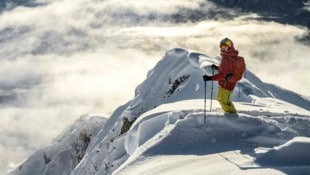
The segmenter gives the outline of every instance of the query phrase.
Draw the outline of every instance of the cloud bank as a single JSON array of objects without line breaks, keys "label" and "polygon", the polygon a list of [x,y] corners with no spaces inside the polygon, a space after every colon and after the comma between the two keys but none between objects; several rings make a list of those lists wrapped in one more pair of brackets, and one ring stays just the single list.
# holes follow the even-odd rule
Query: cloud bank
[{"label": "cloud bank", "polygon": [[[203,52],[213,57],[218,55],[218,42],[224,37],[229,37],[234,40],[235,44],[241,55],[245,57],[248,68],[264,80],[305,95],[310,96],[310,72],[308,68],[310,51],[309,46],[300,43],[295,39],[306,34],[306,29],[269,22],[256,21],[240,17],[233,20],[205,20],[195,23],[190,22],[180,23],[173,23],[166,17],[184,9],[196,9],[201,7],[202,0],[187,1],[183,0],[175,0],[167,2],[162,0],[152,1],[138,1],[111,0],[101,1],[77,0],[73,3],[68,0],[41,0],[37,2],[45,5],[31,7],[17,6],[9,11],[3,12],[0,16],[0,55],[1,66],[0,75],[0,110],[2,115],[0,125],[0,132],[4,133],[0,141],[0,154],[6,156],[1,156],[0,174],[19,162],[36,149],[46,144],[66,127],[84,113],[95,113],[108,116],[115,108],[131,99],[134,95],[135,87],[146,78],[147,71],[153,67],[166,51],[176,47],[182,47]],[[215,4],[209,3],[204,10],[215,8]]]}]

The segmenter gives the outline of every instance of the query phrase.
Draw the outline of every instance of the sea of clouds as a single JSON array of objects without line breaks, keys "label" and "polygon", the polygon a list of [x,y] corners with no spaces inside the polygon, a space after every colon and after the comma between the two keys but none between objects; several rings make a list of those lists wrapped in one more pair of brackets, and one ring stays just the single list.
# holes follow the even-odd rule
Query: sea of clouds
[{"label": "sea of clouds", "polygon": [[[85,113],[96,113],[107,117],[115,108],[131,99],[134,95],[135,87],[145,79],[147,72],[159,61],[166,51],[176,47],[182,47],[203,52],[212,57],[219,55],[218,42],[225,37],[233,39],[240,54],[246,58],[247,67],[265,81],[276,84],[306,96],[310,96],[309,46],[296,40],[308,33],[306,28],[254,20],[255,15],[247,16],[241,16],[232,20],[221,19],[217,20],[207,19],[196,22],[175,23],[167,17],[183,9],[194,10],[201,7],[202,0],[173,0],[169,1],[161,0],[142,1],[128,0],[61,0],[36,0],[31,7],[16,3],[10,3],[8,8],[0,13],[0,111],[1,115],[0,130],[0,174],[13,167],[28,156],[35,150],[47,144],[66,127]],[[208,3],[202,7],[207,11],[216,8],[215,4]]]}]

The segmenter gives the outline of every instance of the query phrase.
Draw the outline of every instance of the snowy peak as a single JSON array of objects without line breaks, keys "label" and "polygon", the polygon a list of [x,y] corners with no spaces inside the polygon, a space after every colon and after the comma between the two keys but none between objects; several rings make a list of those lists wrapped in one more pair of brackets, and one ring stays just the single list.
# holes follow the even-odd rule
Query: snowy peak
[{"label": "snowy peak", "polygon": [[[109,120],[114,122],[113,128],[111,125],[104,127],[111,129],[98,134],[97,140],[102,140],[88,150],[89,154],[83,160],[73,172],[73,174],[87,174],[91,173],[104,174],[109,174],[129,165],[144,156],[150,154],[149,151],[154,150],[164,150],[160,153],[171,154],[174,150],[178,153],[192,151],[193,143],[200,145],[204,145],[203,137],[207,132],[203,129],[200,134],[202,133],[201,142],[188,142],[188,140],[181,139],[181,135],[175,139],[173,133],[189,133],[188,137],[192,137],[191,141],[196,140],[197,135],[195,133],[201,128],[204,91],[204,83],[202,80],[202,74],[213,74],[210,65],[218,63],[219,59],[211,58],[204,54],[189,51],[180,48],[176,48],[166,52],[162,60],[159,61],[153,69],[149,71],[146,79],[136,88],[136,96],[131,100],[129,104],[121,107],[122,113],[119,108],[116,115],[113,114]],[[239,115],[250,119],[240,118],[241,121],[245,120],[241,126],[230,122],[235,119],[225,117],[221,119],[217,116],[224,116],[215,112],[208,113],[208,121],[214,129],[218,127],[222,128],[231,125],[236,129],[240,126],[242,131],[236,131],[239,135],[243,133],[250,133],[253,137],[247,139],[249,143],[267,145],[275,145],[283,143],[287,140],[296,136],[289,133],[285,139],[278,139],[270,143],[273,138],[268,137],[272,132],[264,134],[264,129],[271,127],[268,125],[259,125],[255,128],[247,127],[245,125],[256,125],[262,121],[260,119],[253,123],[251,118],[259,116],[265,116],[264,117],[281,115],[285,113],[284,117],[302,116],[304,115],[309,116],[309,111],[303,109],[292,104],[287,103],[281,100],[275,99],[268,87],[252,73],[248,71],[246,76],[237,87],[233,95],[234,100],[242,102],[237,104],[237,108],[241,106],[244,114]],[[123,117],[129,117],[138,118],[128,133],[124,135],[119,135]],[[165,144],[165,140],[170,143],[181,145],[185,144],[184,149],[171,147]],[[178,129],[181,123],[190,131],[183,132]],[[192,105],[182,102],[197,98],[198,102],[193,102]],[[231,130],[220,131],[220,135],[224,135],[231,132]],[[210,99],[211,95],[209,88],[207,98]],[[216,83],[214,83],[214,94],[217,89]],[[214,104],[214,109],[219,109],[218,104]],[[211,82],[207,82],[207,87],[211,87]],[[281,134],[281,127],[276,126]],[[207,140],[213,143],[216,139]],[[245,127],[250,131],[243,131]],[[261,132],[256,132],[258,127]],[[212,135],[216,133],[211,130]]]},{"label": "snowy peak", "polygon": [[[258,170],[252,169],[256,174],[260,174],[259,168],[265,171],[264,167],[273,166],[274,160],[264,165],[265,160],[275,158],[296,147],[301,148],[303,152],[310,144],[308,140],[310,133],[308,129],[310,122],[310,113],[306,106],[310,106],[309,101],[294,93],[263,82],[247,69],[246,75],[238,84],[233,93],[232,97],[239,114],[227,114],[223,113],[217,101],[211,98],[216,96],[218,86],[216,82],[212,86],[212,82],[207,82],[206,87],[208,109],[206,119],[208,125],[204,125],[204,101],[205,85],[201,75],[206,74],[210,75],[214,73],[210,65],[219,63],[220,58],[212,58],[204,54],[179,48],[175,48],[166,52],[162,59],[149,71],[145,80],[135,90],[135,97],[127,103],[117,108],[107,121],[94,123],[96,132],[94,131],[86,147],[81,144],[77,144],[77,150],[82,150],[80,157],[74,156],[76,149],[70,147],[74,142],[66,136],[63,143],[46,150],[40,150],[34,154],[20,166],[30,169],[38,165],[39,172],[15,170],[11,174],[29,174],[33,175],[65,172],[73,175],[84,174],[143,174],[147,173],[154,174],[182,174],[181,166],[185,166],[192,170],[188,173],[197,174],[224,174],[231,171],[237,174],[243,171],[242,167],[259,167]],[[206,161],[226,162],[233,161],[228,157],[233,157],[240,162],[232,162],[238,165],[233,167],[224,165],[225,168],[217,168],[221,165],[207,164],[207,169],[191,167],[186,163],[189,155],[200,155],[199,161]],[[280,164],[277,169],[282,170],[282,165],[296,166],[296,162],[304,162],[299,172],[310,171],[309,156],[298,159],[298,152],[292,154],[296,159],[291,162]],[[176,164],[164,161],[168,170],[156,166],[160,155],[170,160],[169,154],[177,156],[182,164]],[[124,117],[137,119],[127,133],[119,135]],[[45,165],[42,156],[43,151],[54,157]],[[69,129],[69,133],[75,133],[75,128],[79,131],[79,125]],[[99,126],[105,123],[104,127],[98,131]],[[198,161],[194,156],[188,160]],[[278,174],[271,171],[267,171],[267,174]],[[142,164],[152,168],[146,170]],[[60,163],[70,161],[70,165]],[[285,170],[289,172],[295,169],[289,168]],[[245,154],[250,158],[244,161]],[[308,104],[303,106],[297,106],[303,103]],[[216,157],[213,155],[225,155]]]},{"label": "snowy peak", "polygon": [[[204,83],[201,76],[205,74],[211,75],[218,72],[211,70],[211,64],[219,64],[220,57],[212,58],[204,54],[179,48],[175,48],[166,52],[165,56],[158,63],[153,69],[149,71],[148,75],[145,81],[136,88],[136,96],[131,102],[128,109],[133,113],[134,117],[136,117],[149,110],[161,104],[174,102],[189,99],[200,99],[204,97]],[[232,96],[233,101],[251,102],[257,98],[255,97],[264,98],[276,98],[305,108],[309,110],[310,106],[309,100],[304,99],[302,96],[279,87],[262,82],[257,76],[248,70],[247,71],[244,77],[237,85]],[[212,82],[207,82],[207,99],[211,99],[211,94]],[[218,88],[217,83],[213,84],[214,91],[213,97],[215,97],[217,88]]]},{"label": "snowy peak", "polygon": [[151,70],[148,73],[146,80],[136,88],[136,95],[130,104],[128,109],[130,110],[135,117],[137,117],[143,113],[163,103],[173,102],[184,99],[201,98],[203,94],[198,89],[202,84],[201,77],[203,74],[202,70],[197,70],[194,66],[190,64],[189,52],[183,49],[178,48],[167,51],[163,59],[159,61],[155,67]]}]

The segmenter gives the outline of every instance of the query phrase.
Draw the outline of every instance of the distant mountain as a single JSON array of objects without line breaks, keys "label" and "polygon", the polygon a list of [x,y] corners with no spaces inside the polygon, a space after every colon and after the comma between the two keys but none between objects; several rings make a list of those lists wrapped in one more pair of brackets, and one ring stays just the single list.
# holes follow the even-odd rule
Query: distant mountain
[{"label": "distant mountain", "polygon": [[[245,171],[258,174],[262,171],[268,174],[280,174],[279,171],[287,173],[302,174],[310,171],[310,156],[307,152],[310,144],[310,132],[308,128],[310,115],[309,109],[310,101],[297,94],[274,85],[264,83],[253,73],[247,70],[246,77],[241,80],[232,94],[232,98],[240,114],[224,114],[216,100],[210,100],[212,91],[214,97],[218,87],[216,82],[211,92],[212,83],[208,81],[206,88],[208,109],[206,117],[207,124],[204,125],[204,112],[203,101],[205,89],[202,74],[212,74],[211,64],[219,64],[219,58],[211,58],[204,54],[179,48],[168,51],[152,70],[148,71],[147,78],[135,89],[135,97],[127,103],[117,108],[107,121],[103,118],[87,116],[74,124],[48,147],[37,151],[9,174],[14,175],[30,175],[69,174],[73,175],[88,174],[104,175],[109,174],[150,174],[159,174],[163,173],[182,174],[182,169],[187,166],[186,174],[213,174],[224,174],[228,172],[239,174]],[[123,117],[139,117],[128,132],[120,136]],[[199,162],[208,168],[202,168],[191,162]],[[206,162],[219,162],[215,165]],[[163,166],[156,166],[162,162],[164,160]],[[212,109],[209,103],[214,102]],[[140,164],[148,164],[147,168]],[[161,161],[159,156],[165,156]],[[190,154],[190,161],[186,160]]]},{"label": "distant mountain", "polygon": [[273,1],[267,0],[209,0],[218,5],[226,8],[238,10],[245,13],[256,13],[260,15],[262,20],[274,21],[285,24],[300,25],[305,27],[310,28],[310,11],[305,9],[306,3],[310,2],[309,0],[271,0]]},{"label": "distant mountain", "polygon": [[[177,22],[181,22],[190,21],[195,22],[204,20],[209,19],[215,19],[224,18],[229,19],[250,13],[255,13],[260,15],[259,20],[273,21],[285,24],[298,25],[310,28],[310,10],[305,8],[308,7],[309,9],[309,0],[272,0],[274,1],[266,0],[206,0],[203,2],[201,2],[200,7],[196,9],[185,9],[181,10],[177,13],[172,15],[172,20]],[[210,2],[214,3],[216,6],[210,9]]]},{"label": "distant mountain", "polygon": [[38,2],[37,2],[33,0],[2,0],[0,3],[0,12],[1,12],[5,10],[9,10],[14,8],[18,6],[32,7],[41,6],[39,5],[43,5],[46,3]]},{"label": "distant mountain", "polygon": [[[299,25],[307,27],[309,30],[310,26],[310,12],[309,7],[310,1],[308,0],[241,0],[206,0],[203,2],[201,2],[199,7],[195,9],[191,9],[185,8],[181,9],[176,13],[169,16],[160,16],[154,13],[146,17],[150,20],[154,19],[171,20],[175,22],[185,22],[190,21],[195,22],[204,20],[209,19],[214,19],[225,18],[229,19],[235,17],[249,13],[255,13],[261,16],[259,20],[274,21],[284,24]],[[13,8],[17,6],[34,7],[46,4],[45,3],[33,1],[34,0],[8,0],[0,2],[0,12],[4,10]],[[127,15],[134,19],[138,20],[142,19],[136,15],[138,14],[128,13]],[[211,3],[216,4],[212,7]]]}]

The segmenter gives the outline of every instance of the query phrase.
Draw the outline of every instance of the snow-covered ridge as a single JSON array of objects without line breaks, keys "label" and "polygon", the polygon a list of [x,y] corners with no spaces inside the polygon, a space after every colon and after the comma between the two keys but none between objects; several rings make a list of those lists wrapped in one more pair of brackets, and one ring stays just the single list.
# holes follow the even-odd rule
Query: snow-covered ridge
[{"label": "snow-covered ridge", "polygon": [[[107,121],[95,124],[97,135],[90,138],[86,148],[81,142],[78,148],[84,148],[80,157],[72,156],[75,150],[63,151],[65,146],[56,147],[48,150],[61,153],[46,164],[41,160],[37,163],[38,157],[42,155],[42,151],[33,155],[10,174],[21,174],[25,175],[70,173],[74,174],[96,174],[100,175],[107,174],[182,174],[182,167],[190,167],[189,160],[203,163],[210,160],[231,164],[225,168],[218,169],[220,163],[207,165],[207,169],[193,167],[186,173],[215,174],[226,174],[230,172],[239,173],[243,171],[249,171],[259,174],[281,174],[277,171],[302,173],[310,170],[310,157],[307,153],[299,159],[298,155],[310,146],[310,131],[308,127],[310,123],[310,114],[309,109],[310,101],[297,94],[273,85],[266,84],[248,70],[245,78],[240,81],[235,90],[232,97],[237,109],[242,112],[237,115],[229,115],[222,113],[217,102],[213,99],[213,105],[210,112],[211,82],[207,82],[207,125],[203,126],[203,113],[204,83],[202,79],[202,74],[213,74],[210,65],[219,63],[219,58],[211,58],[204,54],[179,48],[166,51],[164,56],[147,75],[145,81],[138,85],[135,91],[135,97],[127,103],[117,108]],[[138,118],[128,133],[120,135],[123,117]],[[273,159],[289,152],[294,157],[294,161],[285,161],[275,166]],[[160,166],[156,162],[161,155],[171,161],[163,161],[166,166]],[[218,86],[214,82],[213,98],[215,97]],[[177,156],[180,163],[171,159],[170,155]],[[62,165],[62,160],[71,164]],[[271,165],[276,170],[267,170]],[[295,148],[299,148],[298,152],[292,152]],[[191,155],[198,155],[203,157],[198,158]],[[149,169],[140,165],[148,165]],[[73,145],[69,140],[67,144]],[[298,167],[301,161],[302,167]],[[296,172],[296,166],[300,169]],[[249,158],[244,159],[245,155]],[[222,155],[217,157],[213,155]]]}]

